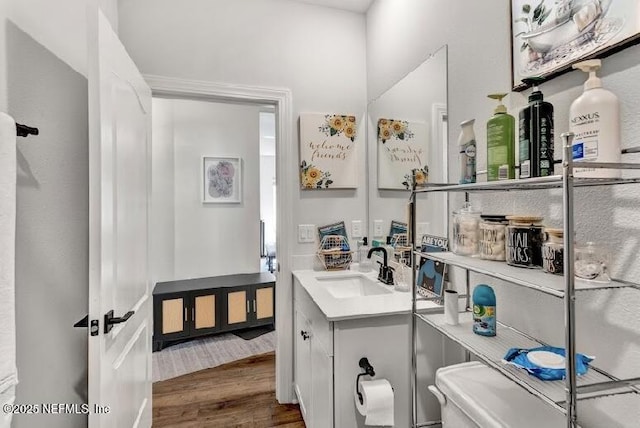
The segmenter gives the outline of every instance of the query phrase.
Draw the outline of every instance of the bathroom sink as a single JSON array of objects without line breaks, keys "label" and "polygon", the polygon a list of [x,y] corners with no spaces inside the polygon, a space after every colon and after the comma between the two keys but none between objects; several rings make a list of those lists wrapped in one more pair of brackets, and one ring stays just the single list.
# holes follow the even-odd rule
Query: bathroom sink
[{"label": "bathroom sink", "polygon": [[347,274],[347,275],[315,277],[329,293],[333,297],[338,299],[377,295],[393,293],[381,284],[363,275],[355,274]]}]

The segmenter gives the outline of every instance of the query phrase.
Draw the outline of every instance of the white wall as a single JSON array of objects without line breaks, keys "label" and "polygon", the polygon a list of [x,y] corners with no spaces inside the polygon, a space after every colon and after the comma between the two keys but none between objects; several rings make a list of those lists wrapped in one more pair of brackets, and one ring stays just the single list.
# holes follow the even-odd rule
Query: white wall
[{"label": "white wall", "polygon": [[[260,256],[259,251],[259,106],[184,100],[173,100],[173,114],[175,178],[174,182],[175,202],[175,278],[182,279],[259,271]],[[242,202],[238,204],[202,204],[202,160],[202,156],[229,157],[242,157]]]},{"label": "white wall", "polygon": [[[484,125],[492,113],[493,103],[485,97],[487,93],[510,90],[509,1],[495,0],[479,2],[436,0],[428,2],[417,0],[377,0],[367,15],[367,63],[369,98],[375,97],[405,72],[421,61],[425,54],[445,43],[449,44],[449,149],[454,154],[459,123],[466,119],[476,118],[479,169],[483,169],[486,162]],[[638,292],[627,291],[578,293],[578,351],[597,355],[597,364],[620,376],[638,376],[640,316],[637,310],[640,300]],[[593,240],[606,243],[614,252],[613,275],[640,283],[640,266],[637,262],[640,215],[638,208],[640,190],[637,184],[622,187],[578,190],[576,195],[577,231],[579,240]],[[499,318],[551,343],[563,345],[563,312],[561,300],[474,275],[472,285],[482,281],[496,286]],[[634,46],[604,60],[603,83],[620,97],[621,106],[623,147],[637,145],[640,125],[636,118],[640,107],[640,85],[636,82],[640,69],[640,47]],[[544,215],[547,224],[557,226],[562,224],[561,195],[555,190],[530,193],[475,197],[471,200],[492,213],[532,213]],[[568,130],[568,111],[570,103],[581,93],[582,73],[571,72],[542,85],[541,89],[556,108],[556,156],[560,157],[559,135]],[[513,115],[526,103],[526,93],[511,95],[508,105]],[[449,179],[455,181],[459,174],[457,158],[451,155]],[[393,61],[386,61],[386,54],[392,46],[403,46]],[[460,204],[460,198],[453,198],[452,209]],[[384,19],[385,25],[376,25]]]},{"label": "white wall", "polygon": [[160,281],[168,281],[176,279],[175,274],[175,224],[174,141],[173,100],[153,98],[152,103],[152,167],[151,228],[150,243],[151,283],[154,284]]},{"label": "white wall", "polygon": [[[171,0],[140,0],[120,2],[120,36],[132,57],[143,73],[210,81],[260,86],[289,88],[293,94],[293,123],[302,112],[341,112],[355,114],[362,125],[366,98],[365,41],[365,20],[363,15],[284,0],[193,0],[177,3]],[[343,219],[349,223],[353,219],[365,220],[366,176],[361,172],[357,190],[297,191],[293,198],[293,223],[290,230],[297,235],[297,224],[305,223],[320,225]],[[311,254],[315,252],[315,244],[298,244],[295,238],[290,243],[293,254]],[[364,172],[365,141],[363,137],[357,141],[362,145],[358,154]],[[294,154],[298,159],[298,129],[294,127]],[[298,177],[298,165],[291,164],[292,177]],[[359,126],[359,133],[364,134],[364,126]]]}]

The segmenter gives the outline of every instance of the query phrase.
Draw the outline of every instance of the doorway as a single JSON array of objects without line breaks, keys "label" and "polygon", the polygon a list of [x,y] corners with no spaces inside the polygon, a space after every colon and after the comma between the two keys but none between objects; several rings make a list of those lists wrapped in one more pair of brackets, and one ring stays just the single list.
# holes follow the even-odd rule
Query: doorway
[{"label": "doorway", "polygon": [[219,101],[272,107],[275,119],[275,134],[277,138],[276,158],[276,179],[278,191],[275,200],[278,237],[276,252],[278,261],[274,266],[274,273],[276,277],[275,304],[277,337],[276,338],[276,399],[282,403],[290,403],[294,401],[293,382],[293,340],[291,328],[293,323],[290,309],[293,297],[292,292],[291,259],[290,250],[293,238],[290,229],[284,226],[293,224],[291,207],[295,181],[293,170],[289,166],[296,163],[292,143],[292,130],[291,93],[288,89],[255,87],[223,84],[146,75],[145,78],[152,90],[155,97]]}]

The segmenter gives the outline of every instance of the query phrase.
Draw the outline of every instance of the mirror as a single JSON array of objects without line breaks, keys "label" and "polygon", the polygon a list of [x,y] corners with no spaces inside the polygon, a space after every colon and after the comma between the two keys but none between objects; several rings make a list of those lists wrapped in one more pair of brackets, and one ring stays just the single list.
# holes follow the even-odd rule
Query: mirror
[{"label": "mirror", "polygon": [[[404,184],[406,174],[411,174],[411,169],[428,167],[428,182],[447,183],[448,145],[447,116],[447,46],[445,45],[432,54],[420,65],[379,97],[368,104],[367,112],[368,120],[367,136],[368,142],[368,216],[369,222],[368,233],[369,239],[384,240],[389,235],[393,222],[407,222],[407,205],[409,193]],[[417,241],[423,234],[447,237],[447,197],[445,193],[424,194],[418,200],[416,210],[417,231],[416,236]]]}]

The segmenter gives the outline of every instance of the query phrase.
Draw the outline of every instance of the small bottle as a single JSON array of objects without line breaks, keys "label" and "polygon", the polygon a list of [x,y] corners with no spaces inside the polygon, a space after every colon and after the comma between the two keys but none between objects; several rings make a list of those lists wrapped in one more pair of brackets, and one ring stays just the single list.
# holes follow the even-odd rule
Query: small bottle
[{"label": "small bottle", "polygon": [[386,239],[386,243],[383,247],[386,249],[387,253],[388,260],[389,262],[394,261],[396,261],[395,254],[395,248],[392,243],[392,236],[387,236]]},{"label": "small bottle", "polygon": [[460,123],[461,131],[458,140],[460,163],[460,184],[476,183],[476,141],[473,126],[476,119],[471,119]]},{"label": "small bottle", "polygon": [[494,291],[490,286],[483,284],[479,284],[474,288],[473,295],[473,333],[484,336],[496,336],[496,297]]},{"label": "small bottle", "polygon": [[359,262],[358,267],[360,272],[368,272],[372,270],[372,262],[370,258],[368,258],[368,253],[370,249],[368,242],[367,237],[363,237],[362,244],[359,249]]},{"label": "small bottle", "polygon": [[489,98],[497,100],[499,104],[494,111],[494,115],[487,123],[487,177],[488,181],[515,179],[515,149],[514,144],[515,138],[515,121],[514,117],[508,114],[506,106],[502,103],[502,99],[508,94],[504,93],[487,95]]}]

